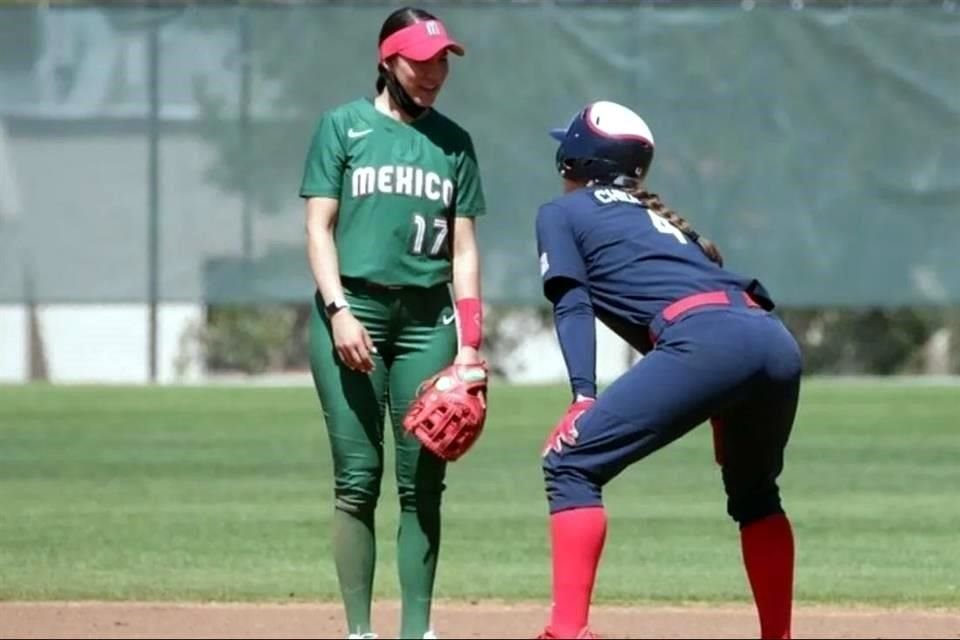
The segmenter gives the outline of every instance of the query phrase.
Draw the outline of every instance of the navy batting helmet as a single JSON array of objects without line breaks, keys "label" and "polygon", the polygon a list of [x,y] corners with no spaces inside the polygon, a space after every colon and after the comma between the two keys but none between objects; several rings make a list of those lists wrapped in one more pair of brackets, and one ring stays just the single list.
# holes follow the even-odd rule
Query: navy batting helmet
[{"label": "navy batting helmet", "polygon": [[610,101],[598,101],[588,105],[574,117],[566,128],[551,130],[550,135],[561,142],[556,155],[557,169],[562,177],[572,180],[609,184],[621,176],[644,179],[652,162],[654,151],[654,140],[650,129],[641,117],[629,108]]}]

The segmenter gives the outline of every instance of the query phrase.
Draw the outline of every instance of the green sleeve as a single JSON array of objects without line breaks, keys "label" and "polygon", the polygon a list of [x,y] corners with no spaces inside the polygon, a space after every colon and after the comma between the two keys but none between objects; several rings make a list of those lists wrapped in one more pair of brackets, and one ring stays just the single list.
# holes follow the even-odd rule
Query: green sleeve
[{"label": "green sleeve", "polygon": [[332,114],[327,112],[320,120],[314,132],[305,162],[299,196],[306,198],[316,196],[340,199],[342,178],[345,167],[345,149],[341,132]]},{"label": "green sleeve", "polygon": [[463,217],[473,217],[485,214],[486,207],[476,154],[472,139],[467,135],[464,148],[458,159],[456,182],[456,208],[455,215]]}]

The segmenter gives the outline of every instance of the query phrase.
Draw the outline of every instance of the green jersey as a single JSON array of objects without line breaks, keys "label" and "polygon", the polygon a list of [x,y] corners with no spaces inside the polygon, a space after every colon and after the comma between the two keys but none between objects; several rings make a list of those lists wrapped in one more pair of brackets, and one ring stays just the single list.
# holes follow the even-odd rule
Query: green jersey
[{"label": "green jersey", "polygon": [[323,196],[338,199],[339,208],[335,234],[341,274],[382,284],[427,287],[451,281],[451,234],[454,216],[477,216],[484,213],[485,205],[475,152],[469,134],[451,120],[433,110],[409,125],[395,120],[377,110],[370,99],[360,99],[327,111],[319,121],[306,159],[300,191],[301,197]]}]

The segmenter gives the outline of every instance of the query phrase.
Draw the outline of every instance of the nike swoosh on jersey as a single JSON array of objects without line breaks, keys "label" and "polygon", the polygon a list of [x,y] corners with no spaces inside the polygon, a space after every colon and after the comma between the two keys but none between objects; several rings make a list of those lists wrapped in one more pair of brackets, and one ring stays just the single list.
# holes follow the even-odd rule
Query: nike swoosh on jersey
[{"label": "nike swoosh on jersey", "polygon": [[447,325],[453,323],[456,317],[454,313],[449,316],[443,315],[441,316],[441,320],[442,324]]},{"label": "nike swoosh on jersey", "polygon": [[353,128],[349,128],[347,132],[348,137],[352,139],[364,137],[374,130],[371,128],[360,130],[354,130]]}]

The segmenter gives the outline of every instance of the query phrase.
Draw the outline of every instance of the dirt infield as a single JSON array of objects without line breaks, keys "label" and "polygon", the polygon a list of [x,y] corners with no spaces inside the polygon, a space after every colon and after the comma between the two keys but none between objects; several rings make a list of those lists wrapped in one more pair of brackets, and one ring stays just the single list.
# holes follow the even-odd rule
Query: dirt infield
[{"label": "dirt infield", "polygon": [[[0,603],[0,638],[341,638],[345,636],[339,607],[331,604],[169,604],[147,603]],[[753,609],[743,606],[691,606],[679,607],[596,608],[593,618],[595,630],[607,638],[757,638]],[[960,638],[960,611],[815,608],[798,608],[795,625],[795,638]],[[541,628],[548,610],[542,605],[439,603],[435,615],[435,626],[441,638],[533,638]],[[382,638],[396,633],[398,617],[396,602],[377,606],[375,617]]]}]

